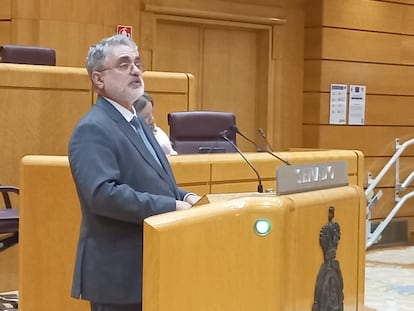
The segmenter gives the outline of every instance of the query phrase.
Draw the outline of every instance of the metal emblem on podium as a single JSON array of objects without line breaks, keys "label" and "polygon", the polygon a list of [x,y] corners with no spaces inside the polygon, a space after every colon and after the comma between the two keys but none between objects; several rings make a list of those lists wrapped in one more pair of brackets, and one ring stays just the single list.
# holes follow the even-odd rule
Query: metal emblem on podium
[{"label": "metal emblem on podium", "polygon": [[329,222],[320,229],[320,243],[324,257],[324,261],[321,266],[317,277],[314,295],[314,302],[312,307],[312,311],[343,311],[344,307],[343,303],[344,299],[343,288],[343,280],[339,262],[336,259],[337,249],[341,235],[339,223],[333,222],[334,214],[334,207],[329,207],[328,218]]}]

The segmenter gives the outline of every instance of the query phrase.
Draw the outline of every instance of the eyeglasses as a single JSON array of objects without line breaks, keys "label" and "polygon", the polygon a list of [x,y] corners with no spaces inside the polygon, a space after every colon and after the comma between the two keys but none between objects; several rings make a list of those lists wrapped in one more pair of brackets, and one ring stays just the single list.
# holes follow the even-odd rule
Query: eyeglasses
[{"label": "eyeglasses", "polygon": [[140,71],[143,72],[143,66],[140,60],[137,60],[133,62],[129,61],[123,61],[116,65],[112,67],[105,68],[101,70],[98,71],[101,72],[114,69],[118,69],[119,71],[126,72],[131,72],[134,66]]}]

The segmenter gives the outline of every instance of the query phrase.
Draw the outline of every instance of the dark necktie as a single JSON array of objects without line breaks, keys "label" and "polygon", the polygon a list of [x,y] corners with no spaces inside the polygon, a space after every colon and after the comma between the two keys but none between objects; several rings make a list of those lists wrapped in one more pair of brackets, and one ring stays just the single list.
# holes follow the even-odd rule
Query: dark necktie
[{"label": "dark necktie", "polygon": [[135,128],[137,132],[143,141],[148,150],[152,155],[161,167],[163,167],[162,166],[158,157],[153,147],[150,143],[142,128],[141,124],[139,122],[137,117],[135,115],[130,122]]}]

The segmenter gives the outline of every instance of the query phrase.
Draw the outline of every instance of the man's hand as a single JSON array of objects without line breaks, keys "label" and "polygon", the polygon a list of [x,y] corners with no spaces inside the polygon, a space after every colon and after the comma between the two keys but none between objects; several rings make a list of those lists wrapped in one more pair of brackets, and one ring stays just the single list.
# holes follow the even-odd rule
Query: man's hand
[{"label": "man's hand", "polygon": [[201,197],[195,194],[191,194],[186,197],[186,202],[190,204],[191,204],[192,207],[197,201],[201,199]]},{"label": "man's hand", "polygon": [[179,211],[177,210],[182,210],[191,208],[192,205],[189,203],[183,201],[177,200],[176,201],[176,210]]}]

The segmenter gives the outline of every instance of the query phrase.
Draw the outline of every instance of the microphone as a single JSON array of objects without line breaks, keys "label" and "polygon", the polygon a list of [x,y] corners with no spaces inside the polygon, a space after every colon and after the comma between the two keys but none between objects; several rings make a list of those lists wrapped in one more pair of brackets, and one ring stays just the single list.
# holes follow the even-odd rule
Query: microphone
[{"label": "microphone", "polygon": [[[292,165],[286,160],[285,160],[273,153],[273,151],[269,150],[270,149],[259,145],[249,138],[239,131],[239,130],[236,125],[232,125],[230,128],[245,139],[257,147],[258,149],[259,150],[267,152],[269,154],[282,162],[287,165]],[[264,134],[263,130],[260,127],[259,131],[262,130],[263,134]],[[270,146],[269,143],[268,146]]]},{"label": "microphone", "polygon": [[266,138],[266,136],[264,130],[261,128],[258,129],[258,130],[261,136],[265,142],[267,147],[268,147],[268,151],[269,149],[272,153],[273,151],[273,150],[271,146]]},{"label": "microphone", "polygon": [[232,140],[230,140],[227,136],[228,131],[226,130],[219,133],[221,138],[222,138],[230,144],[240,155],[255,173],[257,177],[258,183],[257,191],[260,193],[263,193],[263,187],[261,178],[258,172],[251,162],[246,158],[238,147],[234,144]]}]

